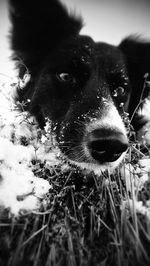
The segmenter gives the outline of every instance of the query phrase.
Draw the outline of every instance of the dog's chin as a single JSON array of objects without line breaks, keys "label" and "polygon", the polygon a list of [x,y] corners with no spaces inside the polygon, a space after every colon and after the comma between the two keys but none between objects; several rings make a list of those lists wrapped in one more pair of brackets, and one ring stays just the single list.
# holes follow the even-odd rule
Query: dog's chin
[{"label": "dog's chin", "polygon": [[87,170],[87,173],[93,172],[98,176],[99,176],[104,172],[107,170],[111,175],[115,170],[123,161],[125,157],[126,153],[125,151],[116,161],[112,162],[108,162],[104,164],[101,164],[95,161],[96,162],[80,162],[72,160],[69,159],[70,163],[75,165],[82,169]]}]

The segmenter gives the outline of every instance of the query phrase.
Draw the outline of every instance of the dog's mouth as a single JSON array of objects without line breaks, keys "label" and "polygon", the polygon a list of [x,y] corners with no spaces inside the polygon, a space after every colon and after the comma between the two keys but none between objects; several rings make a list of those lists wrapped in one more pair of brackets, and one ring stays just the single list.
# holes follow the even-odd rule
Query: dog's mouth
[{"label": "dog's mouth", "polygon": [[109,159],[110,160],[106,162],[106,161],[101,162],[97,160],[93,160],[92,158],[87,158],[83,161],[82,162],[76,158],[74,159],[73,157],[69,158],[69,160],[72,164],[76,165],[80,168],[86,170],[87,172],[91,172],[91,171],[95,173],[95,174],[99,176],[103,172],[107,170],[108,171],[111,173],[113,173],[116,168],[120,165],[125,157],[126,151],[125,152],[118,154],[117,153],[114,157]]}]

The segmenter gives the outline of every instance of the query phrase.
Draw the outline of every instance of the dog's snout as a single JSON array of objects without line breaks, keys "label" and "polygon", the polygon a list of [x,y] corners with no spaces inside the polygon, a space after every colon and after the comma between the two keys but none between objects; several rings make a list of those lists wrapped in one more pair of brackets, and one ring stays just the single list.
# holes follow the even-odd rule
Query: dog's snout
[{"label": "dog's snout", "polygon": [[89,150],[92,157],[100,163],[104,163],[116,161],[121,155],[121,154],[127,150],[128,146],[128,141],[126,136],[122,133],[115,131],[107,129],[98,129],[91,132],[88,137],[87,145]]}]

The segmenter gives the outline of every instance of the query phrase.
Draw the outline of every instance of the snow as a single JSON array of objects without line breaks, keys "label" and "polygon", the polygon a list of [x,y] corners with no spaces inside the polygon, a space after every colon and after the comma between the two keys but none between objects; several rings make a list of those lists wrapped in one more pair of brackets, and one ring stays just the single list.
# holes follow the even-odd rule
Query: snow
[{"label": "snow", "polygon": [[133,167],[131,163],[126,163],[121,169],[121,173],[122,179],[126,180],[125,181],[127,191],[131,192],[133,187],[135,187],[136,190],[138,187],[138,190],[142,189],[145,183],[145,182],[150,181],[150,159],[148,158],[143,159],[139,160],[139,164],[134,167]]},{"label": "snow", "polygon": [[[9,79],[7,83],[6,80],[0,84],[0,157],[0,204],[1,208],[8,208],[13,215],[18,215],[21,210],[26,211],[30,211],[39,209],[50,188],[52,188],[48,181],[34,175],[32,160],[49,160],[54,163],[56,160],[54,154],[49,152],[47,147],[48,141],[43,135],[42,142],[38,136],[38,126],[34,120],[34,118],[29,116],[26,112],[20,113],[15,107],[13,100],[14,90],[16,86],[10,84],[17,84],[16,81],[10,81]],[[28,145],[26,146],[21,145],[21,140],[23,136],[28,141]],[[46,146],[43,145],[43,139],[46,143]]]},{"label": "snow", "polygon": [[130,199],[128,200],[126,200],[122,202],[122,204],[121,209],[123,210],[128,209],[132,214],[132,216],[135,212],[141,214],[147,218],[147,220],[149,220],[150,222],[150,208],[149,201],[147,202],[147,206],[144,206],[143,202],[141,201],[136,201],[136,200],[134,201]]}]

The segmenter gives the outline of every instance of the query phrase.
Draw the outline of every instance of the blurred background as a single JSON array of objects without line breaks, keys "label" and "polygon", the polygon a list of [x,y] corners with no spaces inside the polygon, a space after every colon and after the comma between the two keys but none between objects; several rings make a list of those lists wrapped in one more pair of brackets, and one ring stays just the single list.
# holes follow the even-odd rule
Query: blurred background
[{"label": "blurred background", "polygon": [[[134,33],[146,38],[150,40],[150,0],[60,0],[70,9],[74,11],[78,14],[82,15],[84,22],[84,27],[81,33],[89,35],[96,41],[102,41],[117,45],[124,37]],[[11,52],[9,42],[8,36],[10,27],[10,23],[8,13],[7,0],[0,0],[0,73],[2,73],[10,76],[13,75],[14,69],[13,63],[10,59]]]}]

